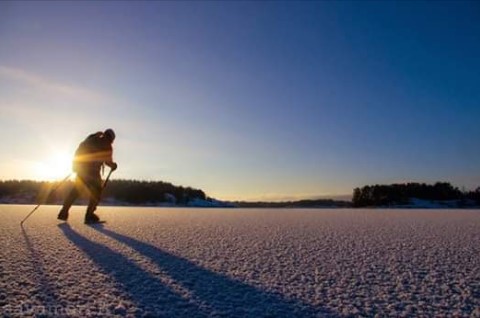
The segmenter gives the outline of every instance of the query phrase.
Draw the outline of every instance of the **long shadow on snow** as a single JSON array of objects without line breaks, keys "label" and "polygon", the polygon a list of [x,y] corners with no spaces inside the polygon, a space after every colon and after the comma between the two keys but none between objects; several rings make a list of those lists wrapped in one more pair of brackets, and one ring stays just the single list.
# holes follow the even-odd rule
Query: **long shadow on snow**
[{"label": "long shadow on snow", "polygon": [[173,279],[192,292],[194,296],[207,304],[217,315],[231,317],[316,317],[325,316],[332,317],[336,315],[322,308],[312,306],[299,301],[285,299],[282,295],[265,291],[203,268],[186,259],[173,255],[154,246],[109,230],[101,226],[93,226],[94,229],[134,249],[154,262]]},{"label": "long shadow on snow", "polygon": [[[175,293],[157,278],[144,270],[133,262],[133,261],[103,245],[92,241],[86,238],[75,231],[66,223],[58,225],[66,237],[70,240],[86,254],[107,274],[114,278],[121,289],[136,306],[140,308],[142,312],[135,313],[136,317],[146,315],[150,317],[184,317],[193,313],[197,317],[206,317],[209,315],[203,309],[192,303],[188,300]],[[114,314],[111,312],[105,314]]]},{"label": "long shadow on snow", "polygon": [[44,263],[41,257],[34,247],[23,225],[21,225],[21,229],[25,242],[26,246],[31,258],[32,265],[37,283],[35,294],[31,296],[34,297],[40,301],[43,305],[35,305],[31,307],[27,305],[22,305],[21,310],[21,315],[60,315],[64,314],[65,306],[63,306],[59,298],[59,292],[55,286],[51,282],[44,267]]}]

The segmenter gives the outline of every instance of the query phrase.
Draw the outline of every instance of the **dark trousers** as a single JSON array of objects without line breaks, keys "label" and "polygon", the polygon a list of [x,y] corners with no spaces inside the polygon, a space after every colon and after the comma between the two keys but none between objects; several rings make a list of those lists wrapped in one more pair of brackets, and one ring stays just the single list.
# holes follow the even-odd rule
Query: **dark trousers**
[{"label": "dark trousers", "polygon": [[77,174],[74,186],[69,193],[65,199],[62,209],[62,211],[68,212],[68,211],[78,197],[83,193],[87,193],[89,197],[89,203],[86,211],[86,215],[90,215],[94,213],[99,202],[102,189],[102,182],[100,174],[91,174],[83,175]]}]

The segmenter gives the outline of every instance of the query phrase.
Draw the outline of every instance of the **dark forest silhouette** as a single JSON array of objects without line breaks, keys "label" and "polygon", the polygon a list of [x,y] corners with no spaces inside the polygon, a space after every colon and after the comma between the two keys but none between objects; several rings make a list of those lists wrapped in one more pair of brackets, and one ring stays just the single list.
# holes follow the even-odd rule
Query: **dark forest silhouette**
[{"label": "dark forest silhouette", "polygon": [[[369,185],[354,189],[352,201],[342,201],[327,199],[307,200],[276,202],[248,202],[244,201],[226,202],[224,207],[231,206],[250,208],[300,208],[345,207],[390,207],[408,205],[412,198],[429,201],[455,201],[455,207],[467,207],[480,206],[480,187],[473,191],[463,191],[447,182],[438,182],[434,184],[416,183],[409,183],[385,185]],[[111,180],[103,192],[103,198],[130,205],[170,205],[185,206],[195,200],[215,201],[206,195],[204,191],[188,187],[174,185],[170,183],[159,181]],[[37,203],[56,204],[61,203],[66,194],[72,186],[72,182],[68,181],[58,187],[56,191],[52,192],[60,183],[54,182],[24,180],[10,180],[8,181],[0,181],[0,203],[26,203],[30,204]]]},{"label": "dark forest silhouette", "polygon": [[[210,200],[202,190],[196,189],[189,187],[177,186],[170,183],[158,181],[118,180],[110,180],[101,197],[111,199],[128,204],[151,204],[166,203],[171,204],[184,205],[195,199],[206,200]],[[35,203],[39,202],[52,203],[60,203],[73,184],[70,180],[62,185],[58,182],[34,181],[28,180],[10,180],[8,181],[0,181],[0,200],[7,199],[13,203]],[[53,192],[51,191],[59,186],[57,190]]]},{"label": "dark forest silhouette", "polygon": [[384,185],[370,185],[359,188],[355,188],[353,194],[352,203],[354,207],[384,206],[403,205],[409,204],[409,201],[413,198],[430,201],[457,201],[457,206],[462,207],[476,204],[480,204],[480,187],[473,191],[462,191],[447,182],[438,182],[432,185],[423,183],[411,183]]}]

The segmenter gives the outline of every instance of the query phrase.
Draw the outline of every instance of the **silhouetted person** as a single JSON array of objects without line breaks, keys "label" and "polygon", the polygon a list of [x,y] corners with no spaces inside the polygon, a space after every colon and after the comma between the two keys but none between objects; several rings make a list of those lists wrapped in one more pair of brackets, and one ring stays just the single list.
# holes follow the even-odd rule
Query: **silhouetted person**
[{"label": "silhouetted person", "polygon": [[99,202],[102,190],[102,181],[100,173],[105,163],[112,171],[117,169],[117,164],[113,161],[112,156],[113,151],[112,144],[115,138],[115,134],[112,129],[108,129],[103,132],[99,132],[89,135],[77,148],[73,162],[73,171],[77,174],[74,186],[65,199],[63,206],[58,215],[58,219],[66,221],[68,218],[70,208],[79,195],[86,189],[89,195],[89,202],[85,216],[85,224],[96,223],[100,221],[98,216],[94,212]]}]

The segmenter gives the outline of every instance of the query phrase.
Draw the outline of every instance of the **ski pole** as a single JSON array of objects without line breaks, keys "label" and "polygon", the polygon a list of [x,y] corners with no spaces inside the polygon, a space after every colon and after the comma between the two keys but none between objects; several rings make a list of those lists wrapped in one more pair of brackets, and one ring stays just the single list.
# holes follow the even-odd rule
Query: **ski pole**
[{"label": "ski pole", "polygon": [[50,196],[68,179],[69,179],[72,174],[73,173],[69,173],[46,197],[45,202],[41,203],[38,204],[25,218],[21,221],[20,225],[23,226],[23,224],[38,208],[47,201]]},{"label": "ski pole", "polygon": [[108,182],[111,175],[114,170],[112,169],[110,169],[110,171],[108,175],[107,176],[107,177],[104,182],[102,188],[103,189],[105,188]]}]

